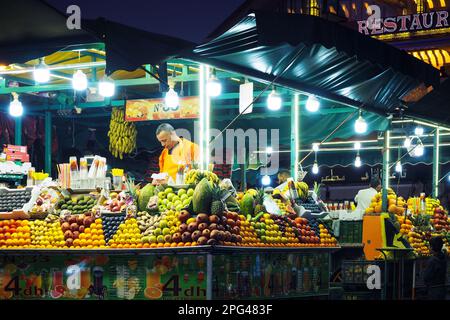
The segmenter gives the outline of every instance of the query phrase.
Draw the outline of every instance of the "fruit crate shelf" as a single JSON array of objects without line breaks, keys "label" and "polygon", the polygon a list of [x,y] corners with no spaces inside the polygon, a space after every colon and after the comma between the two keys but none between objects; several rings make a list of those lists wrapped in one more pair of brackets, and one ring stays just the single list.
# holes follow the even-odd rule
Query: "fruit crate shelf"
[{"label": "fruit crate shelf", "polygon": [[193,246],[189,247],[159,248],[144,248],[122,249],[33,249],[6,249],[0,250],[0,255],[19,254],[30,255],[34,255],[38,254],[42,255],[55,254],[91,254],[95,255],[100,254],[126,255],[135,254],[173,254],[180,253],[184,254],[189,253],[195,254],[202,253],[220,254],[221,253],[243,253],[251,251],[252,252],[293,252],[316,251],[331,251],[338,250],[340,247],[316,247],[294,248],[272,248],[250,247],[203,246]]},{"label": "fruit crate shelf", "polygon": [[363,248],[364,246],[364,244],[362,243],[341,243],[339,244],[341,248],[341,249],[345,249],[349,248],[347,249],[356,248]]}]

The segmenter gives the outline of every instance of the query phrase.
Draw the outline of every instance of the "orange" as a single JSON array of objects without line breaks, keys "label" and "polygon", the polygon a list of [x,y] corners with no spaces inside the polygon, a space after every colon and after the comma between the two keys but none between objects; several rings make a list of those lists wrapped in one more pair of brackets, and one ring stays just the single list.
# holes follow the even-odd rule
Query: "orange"
[{"label": "orange", "polygon": [[102,220],[99,218],[98,217],[95,221],[96,224],[100,224],[101,226]]},{"label": "orange", "polygon": [[171,247],[176,247],[177,245],[177,243],[173,242],[172,244],[171,242]]},{"label": "orange", "polygon": [[117,248],[123,248],[123,244],[119,244],[118,243]]},{"label": "orange", "polygon": [[92,244],[94,247],[98,247],[100,244],[98,240],[94,240],[93,239]]},{"label": "orange", "polygon": [[143,246],[145,248],[149,248],[150,246],[150,244],[148,243],[144,243]]},{"label": "orange", "polygon": [[91,233],[91,229],[90,228],[86,228],[84,231],[85,234],[90,234]]},{"label": "orange", "polygon": [[152,248],[156,248],[157,246],[157,244],[155,243],[153,243],[149,246]]},{"label": "orange", "polygon": [[124,243],[123,248],[130,248],[130,245],[129,244],[125,244]]},{"label": "orange", "polygon": [[187,242],[183,245],[186,246],[190,246],[191,244],[191,242]]},{"label": "orange", "polygon": [[164,244],[162,243],[158,243],[157,246],[159,248],[164,247]]},{"label": "orange", "polygon": [[164,247],[170,247],[171,245],[171,243],[167,243],[169,242],[165,243],[164,242]]},{"label": "orange", "polygon": [[113,244],[108,245],[112,248],[117,248],[117,245],[113,243]]},{"label": "orange", "polygon": [[182,242],[180,242],[176,244],[178,245],[176,246],[180,247],[184,246],[184,243]]}]

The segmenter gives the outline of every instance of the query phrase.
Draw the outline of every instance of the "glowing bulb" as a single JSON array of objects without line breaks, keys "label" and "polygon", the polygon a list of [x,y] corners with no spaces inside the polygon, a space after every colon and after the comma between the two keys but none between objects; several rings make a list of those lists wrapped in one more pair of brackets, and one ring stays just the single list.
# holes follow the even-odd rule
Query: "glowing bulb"
[{"label": "glowing bulb", "polygon": [[306,109],[310,112],[316,112],[318,111],[320,107],[320,103],[319,100],[317,100],[315,96],[309,96],[307,101],[306,104]]},{"label": "glowing bulb", "polygon": [[424,148],[422,144],[418,144],[414,149],[414,155],[417,157],[423,156],[424,152]]},{"label": "glowing bulb", "polygon": [[319,143],[313,143],[312,146],[313,151],[318,152],[319,150]]},{"label": "glowing bulb", "polygon": [[12,100],[9,107],[9,114],[13,117],[19,117],[23,115],[23,106],[21,102],[19,101],[17,96],[14,96],[13,102]]},{"label": "glowing bulb", "polygon": [[421,127],[416,127],[414,131],[415,135],[420,136],[422,136],[424,132],[424,129]]},{"label": "glowing bulb", "polygon": [[175,110],[178,108],[179,102],[179,98],[177,92],[174,91],[173,88],[170,88],[168,92],[166,93],[165,98],[165,103],[167,107],[173,110]]},{"label": "glowing bulb", "polygon": [[411,147],[411,139],[408,137],[407,137],[404,142],[404,144],[403,144],[406,149],[407,147],[407,149]]},{"label": "glowing bulb", "polygon": [[88,85],[87,77],[86,76],[81,70],[77,70],[74,74],[72,80],[72,86],[74,90],[78,91],[82,91],[86,89]]},{"label": "glowing bulb", "polygon": [[281,109],[282,104],[282,100],[279,94],[274,90],[272,90],[267,99],[267,106],[269,110],[276,111],[280,109]]},{"label": "glowing bulb", "polygon": [[400,161],[397,161],[395,168],[395,171],[399,173],[403,172],[402,171],[402,165]]},{"label": "glowing bulb", "polygon": [[356,156],[355,161],[354,163],[355,167],[361,167],[362,164],[360,156],[358,156],[360,155]]},{"label": "glowing bulb", "polygon": [[216,78],[214,77],[215,76],[211,77],[207,83],[207,89],[208,95],[212,97],[216,97],[220,95],[222,90],[222,86],[220,81]]},{"label": "glowing bulb", "polygon": [[363,117],[362,118],[361,114],[355,122],[354,128],[356,133],[361,134],[365,133],[367,130],[367,124]]},{"label": "glowing bulb", "polygon": [[450,181],[450,172],[448,175],[448,181]]},{"label": "glowing bulb", "polygon": [[271,154],[273,151],[272,147],[267,147],[266,149],[266,153],[269,154]]},{"label": "glowing bulb", "polygon": [[359,142],[355,142],[354,145],[354,149],[356,150],[360,150],[361,148],[361,143]]},{"label": "glowing bulb", "polygon": [[99,82],[98,86],[99,90],[99,94],[104,97],[112,97],[115,93],[115,84],[110,78],[106,77],[104,79]]},{"label": "glowing bulb", "polygon": [[318,174],[319,170],[319,168],[317,162],[315,161],[312,168],[312,173],[314,174]]},{"label": "glowing bulb", "polygon": [[262,185],[267,186],[271,184],[271,180],[270,176],[266,175],[265,174],[262,178],[261,183],[262,181]]},{"label": "glowing bulb", "polygon": [[43,62],[42,62],[34,69],[33,73],[35,81],[39,83],[45,83],[49,81],[50,79],[50,72],[48,66]]}]

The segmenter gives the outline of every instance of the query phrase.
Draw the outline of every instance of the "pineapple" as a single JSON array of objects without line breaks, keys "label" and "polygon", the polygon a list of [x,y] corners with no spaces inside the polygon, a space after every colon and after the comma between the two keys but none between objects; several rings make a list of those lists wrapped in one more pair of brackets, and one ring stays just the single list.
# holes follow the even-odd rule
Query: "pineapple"
[{"label": "pineapple", "polygon": [[264,189],[258,189],[255,198],[255,203],[254,216],[258,215],[261,212],[266,212],[266,209],[263,203],[264,201],[265,194]]},{"label": "pineapple", "polygon": [[216,186],[213,187],[212,191],[212,195],[211,214],[213,215],[222,216],[225,210],[225,205],[222,198],[227,191],[222,189],[216,185]]}]

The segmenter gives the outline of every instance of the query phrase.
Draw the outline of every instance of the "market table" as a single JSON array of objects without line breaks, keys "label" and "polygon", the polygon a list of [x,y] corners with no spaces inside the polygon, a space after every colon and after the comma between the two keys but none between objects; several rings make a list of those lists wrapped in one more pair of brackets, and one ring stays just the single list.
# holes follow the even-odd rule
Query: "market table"
[{"label": "market table", "polygon": [[48,249],[22,249],[1,251],[0,270],[1,280],[0,297],[6,299],[151,299],[279,299],[329,296],[330,254],[340,247],[312,247],[296,248],[197,246],[191,247],[137,249],[72,249],[68,250]]}]

